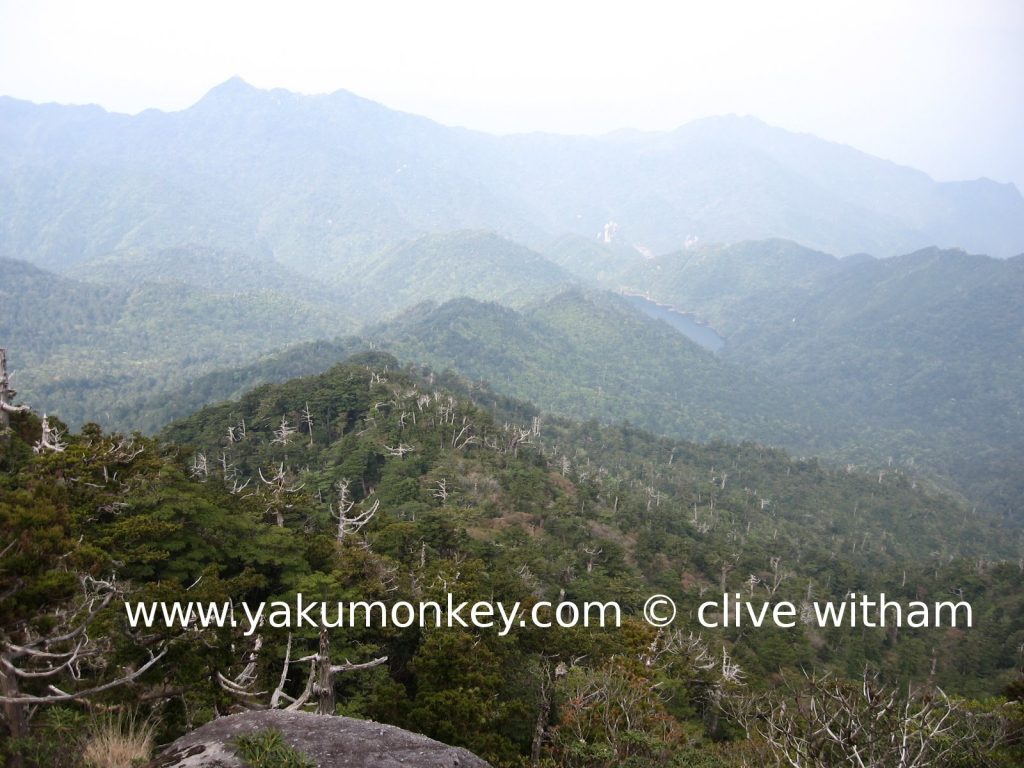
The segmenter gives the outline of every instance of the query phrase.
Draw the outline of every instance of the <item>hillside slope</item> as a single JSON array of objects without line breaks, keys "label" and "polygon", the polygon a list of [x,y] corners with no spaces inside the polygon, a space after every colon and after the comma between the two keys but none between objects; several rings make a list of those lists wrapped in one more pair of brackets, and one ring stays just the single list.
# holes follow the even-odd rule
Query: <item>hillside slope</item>
[{"label": "hillside slope", "polygon": [[[828,467],[756,445],[698,444],[655,436],[628,426],[607,427],[550,417],[471,382],[402,365],[389,355],[361,355],[318,375],[257,388],[172,423],[159,440],[104,433],[99,426],[60,435],[58,449],[31,450],[43,431],[38,414],[16,413],[0,445],[0,524],[13,535],[0,574],[0,650],[62,632],[54,617],[86,617],[96,630],[71,639],[93,662],[76,671],[52,666],[44,677],[19,676],[19,691],[38,694],[54,681],[101,706],[148,703],[160,707],[158,741],[167,742],[232,706],[265,707],[273,689],[294,700],[311,693],[327,711],[386,722],[473,751],[500,768],[515,768],[531,753],[562,762],[582,749],[604,760],[675,758],[725,768],[772,759],[764,743],[727,724],[729,702],[749,707],[781,683],[813,671],[856,680],[867,666],[896,688],[939,685],[953,697],[953,718],[1012,717],[1015,708],[955,697],[991,695],[1018,677],[1016,647],[1023,632],[1018,562],[1020,537],[947,496],[927,492],[898,470],[883,477]],[[511,629],[357,620],[319,632],[318,617],[284,623],[130,627],[120,602],[170,601],[295,605],[312,600],[401,602],[494,601],[528,611],[543,601],[616,601],[622,612],[611,627],[512,623]],[[789,600],[795,605],[881,591],[900,602],[953,593],[972,603],[975,627],[874,627],[710,628],[697,635],[691,622],[699,604],[725,591],[761,601]],[[78,766],[74,737],[89,725],[64,714],[59,740],[43,727],[11,746],[53,754],[59,765]],[[604,724],[605,698],[578,698],[580,690],[620,690],[633,723],[628,733]],[[671,596],[680,611],[672,630],[658,631],[642,619],[643,603],[654,592]],[[83,585],[101,590],[116,582],[120,592],[105,610],[71,613]],[[317,653],[339,666],[329,681],[310,688]],[[971,730],[956,745],[969,757],[981,742]],[[104,684],[134,667],[137,677],[108,691]],[[351,670],[345,661],[377,663]],[[1016,764],[1010,751],[998,768]]]},{"label": "hillside slope", "polygon": [[316,306],[288,295],[265,290],[254,292],[212,292],[179,282],[142,283],[131,286],[80,282],[46,272],[23,262],[0,260],[0,338],[11,351],[12,366],[18,367],[18,388],[29,402],[52,411],[56,409],[70,424],[88,420],[105,420],[140,394],[184,386],[197,375],[214,369],[238,365],[294,342],[334,335],[353,326],[347,312],[333,307]]},{"label": "hillside slope", "polygon": [[917,464],[952,479],[972,497],[1024,520],[1024,488],[1010,466],[1024,459],[1024,398],[1020,384],[1024,372],[1024,257],[998,260],[954,250],[929,249],[889,259],[851,257],[841,260],[788,243],[775,241],[679,252],[647,261],[620,279],[659,301],[698,313],[727,338],[722,359],[766,373],[823,410],[806,412],[821,450],[856,460],[887,454],[907,465]]}]

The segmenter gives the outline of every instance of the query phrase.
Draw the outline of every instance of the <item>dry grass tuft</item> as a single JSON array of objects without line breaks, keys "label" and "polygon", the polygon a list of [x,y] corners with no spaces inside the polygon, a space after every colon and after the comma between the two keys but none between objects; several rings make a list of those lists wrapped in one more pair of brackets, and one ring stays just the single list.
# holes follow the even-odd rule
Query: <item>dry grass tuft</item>
[{"label": "dry grass tuft", "polygon": [[147,762],[151,755],[154,745],[155,722],[148,718],[141,718],[134,712],[128,713],[120,712],[116,716],[110,715],[98,719],[93,722],[84,743],[83,759],[89,768],[135,768]]}]

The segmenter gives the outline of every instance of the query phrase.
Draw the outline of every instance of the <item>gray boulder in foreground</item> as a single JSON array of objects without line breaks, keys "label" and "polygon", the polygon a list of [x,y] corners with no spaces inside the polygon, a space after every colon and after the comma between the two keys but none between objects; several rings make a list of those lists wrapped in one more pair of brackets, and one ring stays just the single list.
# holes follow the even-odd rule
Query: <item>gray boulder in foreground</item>
[{"label": "gray boulder in foreground", "polygon": [[308,756],[322,768],[491,768],[488,763],[464,749],[448,746],[427,737],[388,725],[344,717],[326,717],[307,713],[275,710],[249,712],[218,718],[176,740],[145,768],[245,768],[234,753],[233,742],[240,735],[272,728],[280,731],[286,742]]}]

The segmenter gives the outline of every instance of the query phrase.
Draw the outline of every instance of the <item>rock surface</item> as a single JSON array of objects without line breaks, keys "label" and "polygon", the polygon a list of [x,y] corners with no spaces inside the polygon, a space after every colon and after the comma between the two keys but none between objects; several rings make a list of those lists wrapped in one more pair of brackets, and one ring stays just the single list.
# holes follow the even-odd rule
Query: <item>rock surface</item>
[{"label": "rock surface", "polygon": [[490,768],[489,764],[466,750],[448,746],[424,736],[392,726],[344,717],[327,717],[306,713],[275,710],[248,712],[219,718],[181,737],[148,764],[145,768],[244,768],[244,764],[234,755],[232,743],[239,735],[272,728],[279,730],[289,744],[314,760],[320,768]]}]

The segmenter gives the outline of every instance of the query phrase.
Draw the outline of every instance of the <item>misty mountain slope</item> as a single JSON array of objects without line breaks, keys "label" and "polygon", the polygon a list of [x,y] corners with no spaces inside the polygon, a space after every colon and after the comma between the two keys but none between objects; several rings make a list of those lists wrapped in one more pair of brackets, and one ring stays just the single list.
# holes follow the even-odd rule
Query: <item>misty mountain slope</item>
[{"label": "misty mountain slope", "polygon": [[1020,385],[1024,374],[1024,257],[1001,260],[934,248],[885,260],[857,257],[839,260],[803,252],[792,244],[752,243],[705,253],[682,252],[646,262],[633,279],[659,301],[697,312],[728,338],[721,355],[734,363],[770,372],[776,380],[826,409],[829,418],[812,422],[821,442],[839,454],[859,459],[872,453],[917,463],[950,478],[971,495],[1019,516],[1021,489],[1018,473],[1005,471],[1009,462],[1024,460],[1024,396]]},{"label": "misty mountain slope", "polygon": [[[845,402],[881,422],[921,431],[952,426],[966,433],[978,432],[1024,447],[1020,436],[1024,421],[1021,384],[1024,372],[1024,258],[1002,262],[954,252],[931,250],[881,262],[867,262],[810,286],[787,328],[783,316],[736,333],[730,358],[758,358],[782,370],[781,379],[801,385],[814,386],[825,403]],[[839,353],[847,361],[843,367],[836,366]]]},{"label": "misty mountain slope", "polygon": [[180,283],[208,291],[224,293],[237,293],[271,291],[331,305],[340,310],[341,297],[318,281],[312,281],[261,254],[217,249],[206,246],[193,244],[167,249],[133,248],[89,259],[74,265],[63,271],[64,276],[86,282],[132,286],[148,283]]},{"label": "misty mountain slope", "polygon": [[[940,423],[947,397],[959,397],[978,410],[974,419],[987,418],[992,428],[1020,407],[1020,390],[1007,385],[1024,371],[1024,308],[1019,297],[1024,294],[1024,259],[998,260],[934,248],[886,260],[813,258],[800,265],[803,275],[791,274],[769,255],[773,244],[767,244],[764,261],[745,261],[746,280],[725,278],[736,262],[720,270],[724,260],[697,263],[683,255],[669,278],[660,270],[648,285],[657,298],[706,315],[729,339],[722,355],[734,361],[769,366],[781,380],[806,386],[818,384],[820,397],[831,407],[841,402],[879,411],[886,419],[915,418],[914,429]],[[953,389],[942,394],[932,391],[940,380]],[[711,282],[722,287],[716,296]],[[699,273],[715,278],[706,282]]]},{"label": "misty mountain slope", "polygon": [[729,245],[696,245],[687,249],[636,262],[619,273],[613,281],[616,288],[640,293],[688,312],[696,312],[728,337],[741,324],[754,325],[762,321],[759,314],[761,305],[787,307],[802,287],[838,268],[840,262],[834,257],[788,240],[774,239],[765,241],[746,241]]},{"label": "misty mountain slope", "polygon": [[[865,250],[885,257],[930,244],[961,246],[1006,257],[1019,251],[1024,231],[1024,199],[1013,185],[1002,185],[986,180],[948,184],[934,182],[925,174],[813,136],[786,132],[751,118],[728,116],[695,121],[669,133],[639,133],[588,140],[532,135],[507,138],[523,154],[543,158],[539,163],[518,163],[514,179],[528,188],[565,228],[594,237],[608,220],[618,223],[620,242],[640,245],[655,253],[675,250],[689,240],[724,242],[777,237],[797,240],[812,247],[841,254]],[[985,223],[979,222],[977,204],[986,209]],[[573,226],[574,217],[587,227]],[[962,196],[970,188],[970,202]]]},{"label": "misty mountain slope", "polygon": [[[778,362],[735,353],[716,357],[661,321],[652,320],[615,297],[568,292],[519,313],[495,306],[460,300],[435,308],[423,307],[367,335],[376,345],[408,359],[490,383],[498,392],[534,402],[552,412],[610,422],[625,420],[663,434],[702,440],[717,439],[750,440],[782,446],[805,455],[822,455],[868,465],[885,464],[886,457],[895,455],[904,467],[917,465],[922,472],[961,485],[970,478],[964,463],[951,461],[965,445],[985,456],[1005,439],[980,421],[972,426],[957,421],[954,433],[948,420],[929,425],[906,416],[900,419],[880,418],[848,397],[830,396],[821,382],[784,374]],[[858,351],[833,335],[814,353],[820,361],[819,377],[831,387],[830,369]]]},{"label": "misty mountain slope", "polygon": [[[474,137],[415,116],[394,112],[345,92],[306,98],[282,90],[260,91],[236,79],[217,87],[190,109],[169,114],[151,110],[134,117],[85,110],[77,120],[10,99],[0,100],[0,118],[15,137],[0,148],[0,166],[8,171],[0,189],[10,233],[1,247],[10,254],[31,254],[38,263],[56,266],[138,244],[160,248],[195,242],[245,250],[270,250],[281,262],[314,271],[424,232],[488,226],[528,240],[535,228],[520,211],[523,204],[494,191],[466,170],[463,155],[486,136]],[[36,211],[72,212],[73,222],[34,215]],[[72,222],[83,234],[69,233]]]},{"label": "misty mountain slope", "polygon": [[492,233],[479,231],[461,231],[442,235],[427,235],[392,247],[370,259],[365,267],[348,272],[337,284],[363,316],[378,318],[391,316],[423,301],[443,302],[459,297],[498,302],[510,306],[520,306],[551,295],[578,281],[536,252]]},{"label": "misty mountain slope", "polygon": [[56,412],[69,423],[101,418],[141,394],[183,385],[202,371],[240,364],[292,342],[336,335],[351,328],[345,314],[269,291],[214,293],[179,283],[145,283],[135,286],[89,284],[49,273],[23,262],[0,260],[0,340],[9,349],[12,365],[18,368],[18,390],[26,402]]},{"label": "misty mountain slope", "polygon": [[[702,146],[712,137],[764,154],[830,196],[878,216],[890,217],[894,224],[916,232],[931,232],[935,245],[957,245],[987,254],[1007,256],[1015,254],[1020,248],[1015,245],[1024,222],[1019,217],[1021,194],[1012,184],[1001,184],[987,179],[937,183],[920,171],[869,155],[853,148],[805,134],[794,133],[768,126],[753,118],[718,117],[695,121],[679,129],[675,134],[679,141],[696,146]],[[898,250],[902,253],[915,247],[913,242],[906,242]],[[838,248],[823,248],[840,256],[850,251]],[[894,255],[881,250],[862,248],[879,256]],[[968,240],[979,244],[968,247]],[[987,213],[988,221],[979,220]]]},{"label": "misty mountain slope", "polygon": [[576,234],[565,234],[544,245],[540,251],[546,258],[576,277],[588,284],[616,290],[622,287],[627,276],[639,268],[646,256],[633,247],[615,243],[607,243],[601,238],[597,239]]},{"label": "misty mountain slope", "polygon": [[985,181],[938,184],[923,174],[813,137],[788,133],[745,117],[701,120],[670,133],[633,133],[594,138],[534,134],[501,138],[440,125],[422,117],[396,112],[346,92],[317,96],[258,90],[236,79],[217,87],[191,108],[170,114],[152,110],[133,116],[110,114],[96,107],[39,106],[0,97],[0,255],[56,268],[131,247],[170,248],[191,243],[269,254],[286,266],[316,276],[342,277],[370,256],[416,236],[469,229],[488,229],[537,249],[566,231],[591,238],[607,230],[615,243],[656,253],[679,249],[684,243],[785,237],[834,253],[869,252],[885,256],[938,243],[1005,257],[1024,250],[1024,199],[1014,187]]},{"label": "misty mountain slope", "polygon": [[110,410],[110,422],[153,435],[172,421],[219,400],[236,399],[249,390],[266,383],[279,383],[296,376],[315,375],[355,354],[370,351],[373,344],[359,337],[352,336],[338,339],[298,343],[269,353],[247,363],[234,367],[227,367],[196,375],[185,385],[178,384],[151,392],[143,392],[112,406]]},{"label": "misty mountain slope", "polygon": [[[575,282],[573,278],[531,250],[487,232],[462,232],[411,240],[382,254],[373,266],[350,272],[348,279],[335,282],[305,277],[265,256],[195,245],[157,250],[139,247],[92,258],[68,268],[65,277],[45,272],[22,262],[3,262],[0,285],[11,295],[0,323],[0,340],[12,350],[27,370],[22,392],[43,409],[60,412],[69,422],[100,417],[123,425],[155,427],[160,424],[131,415],[137,399],[154,397],[154,390],[175,389],[200,372],[247,364],[256,358],[298,343],[353,333],[362,325],[400,312],[425,299],[441,301],[462,295],[520,305],[546,297]],[[123,379],[130,371],[141,380]]]},{"label": "misty mountain slope", "polygon": [[617,241],[655,253],[674,250],[691,241],[716,242],[783,237],[842,252],[849,243],[858,242],[858,250],[887,253],[906,249],[910,243],[932,240],[889,215],[868,211],[819,186],[766,153],[731,141],[726,136],[705,135],[700,142],[674,142],[656,134],[637,144],[577,144],[562,140],[551,146],[522,144],[520,151],[537,153],[544,160],[524,167],[524,175],[516,180],[525,189],[535,190],[554,221],[583,234],[580,226],[573,226],[573,218],[581,215],[592,237],[613,223]]},{"label": "misty mountain slope", "polygon": [[[403,310],[421,296],[441,301],[463,294],[519,306],[519,313],[470,301],[416,311],[340,344],[344,352],[376,344],[411,359],[491,383],[500,392],[535,401],[551,411],[612,421],[623,419],[669,434],[693,438],[751,439],[845,462],[912,466],[975,499],[1019,518],[1020,481],[1014,466],[1024,459],[1022,381],[1022,259],[999,260],[934,249],[885,260],[859,256],[840,259],[783,240],[701,247],[653,258],[616,246],[565,237],[547,249],[566,269],[513,242],[480,231],[419,238],[392,249],[334,285],[294,278],[271,262],[254,262],[253,285],[284,280],[298,291],[221,296],[178,285],[134,288],[51,280],[58,312],[47,312],[38,286],[34,308],[4,341],[13,351],[24,347],[22,388],[41,407],[60,412],[69,420],[99,414],[123,426],[154,428],[188,408],[237,393],[248,381],[280,380],[289,370],[280,357],[253,361],[304,341],[343,336],[357,329],[347,318],[356,313],[363,324]],[[707,319],[727,340],[717,359],[667,327],[596,294],[550,296],[572,282],[578,280],[636,292]],[[167,276],[207,252],[169,250],[139,257],[140,275]],[[208,281],[231,280],[234,256],[213,253],[207,267],[190,271]],[[285,353],[300,372],[315,372],[341,357],[329,351],[323,361],[302,348]],[[110,273],[131,272],[136,252],[111,257]],[[179,383],[205,372],[217,373],[184,393]],[[128,371],[144,377],[144,384],[117,378]]]},{"label": "misty mountain slope", "polygon": [[570,291],[519,314],[500,307],[459,300],[424,312],[414,312],[373,334],[391,351],[439,370],[449,368],[468,378],[490,382],[499,392],[535,402],[547,410],[610,422],[628,419],[644,426],[656,423],[641,405],[645,397],[660,404],[662,426],[707,438],[730,433],[751,414],[749,410],[734,412],[738,398],[710,398],[711,391],[724,389],[731,372],[710,355],[673,330],[606,299]]},{"label": "misty mountain slope", "polygon": [[239,369],[206,374],[187,388],[150,397],[123,410],[127,423],[158,425],[213,400],[228,397],[258,383],[284,380],[290,371],[318,371],[359,349],[384,349],[440,371],[450,370],[467,379],[486,382],[501,394],[523,399],[529,397],[546,410],[611,423],[625,420],[667,434],[705,440],[728,437],[774,443],[807,444],[812,438],[800,418],[810,404],[796,404],[796,399],[768,379],[742,367],[723,362],[660,321],[651,320],[616,297],[570,291],[520,311],[463,298],[440,305],[423,304],[384,326],[366,329],[361,337],[296,347]]}]

